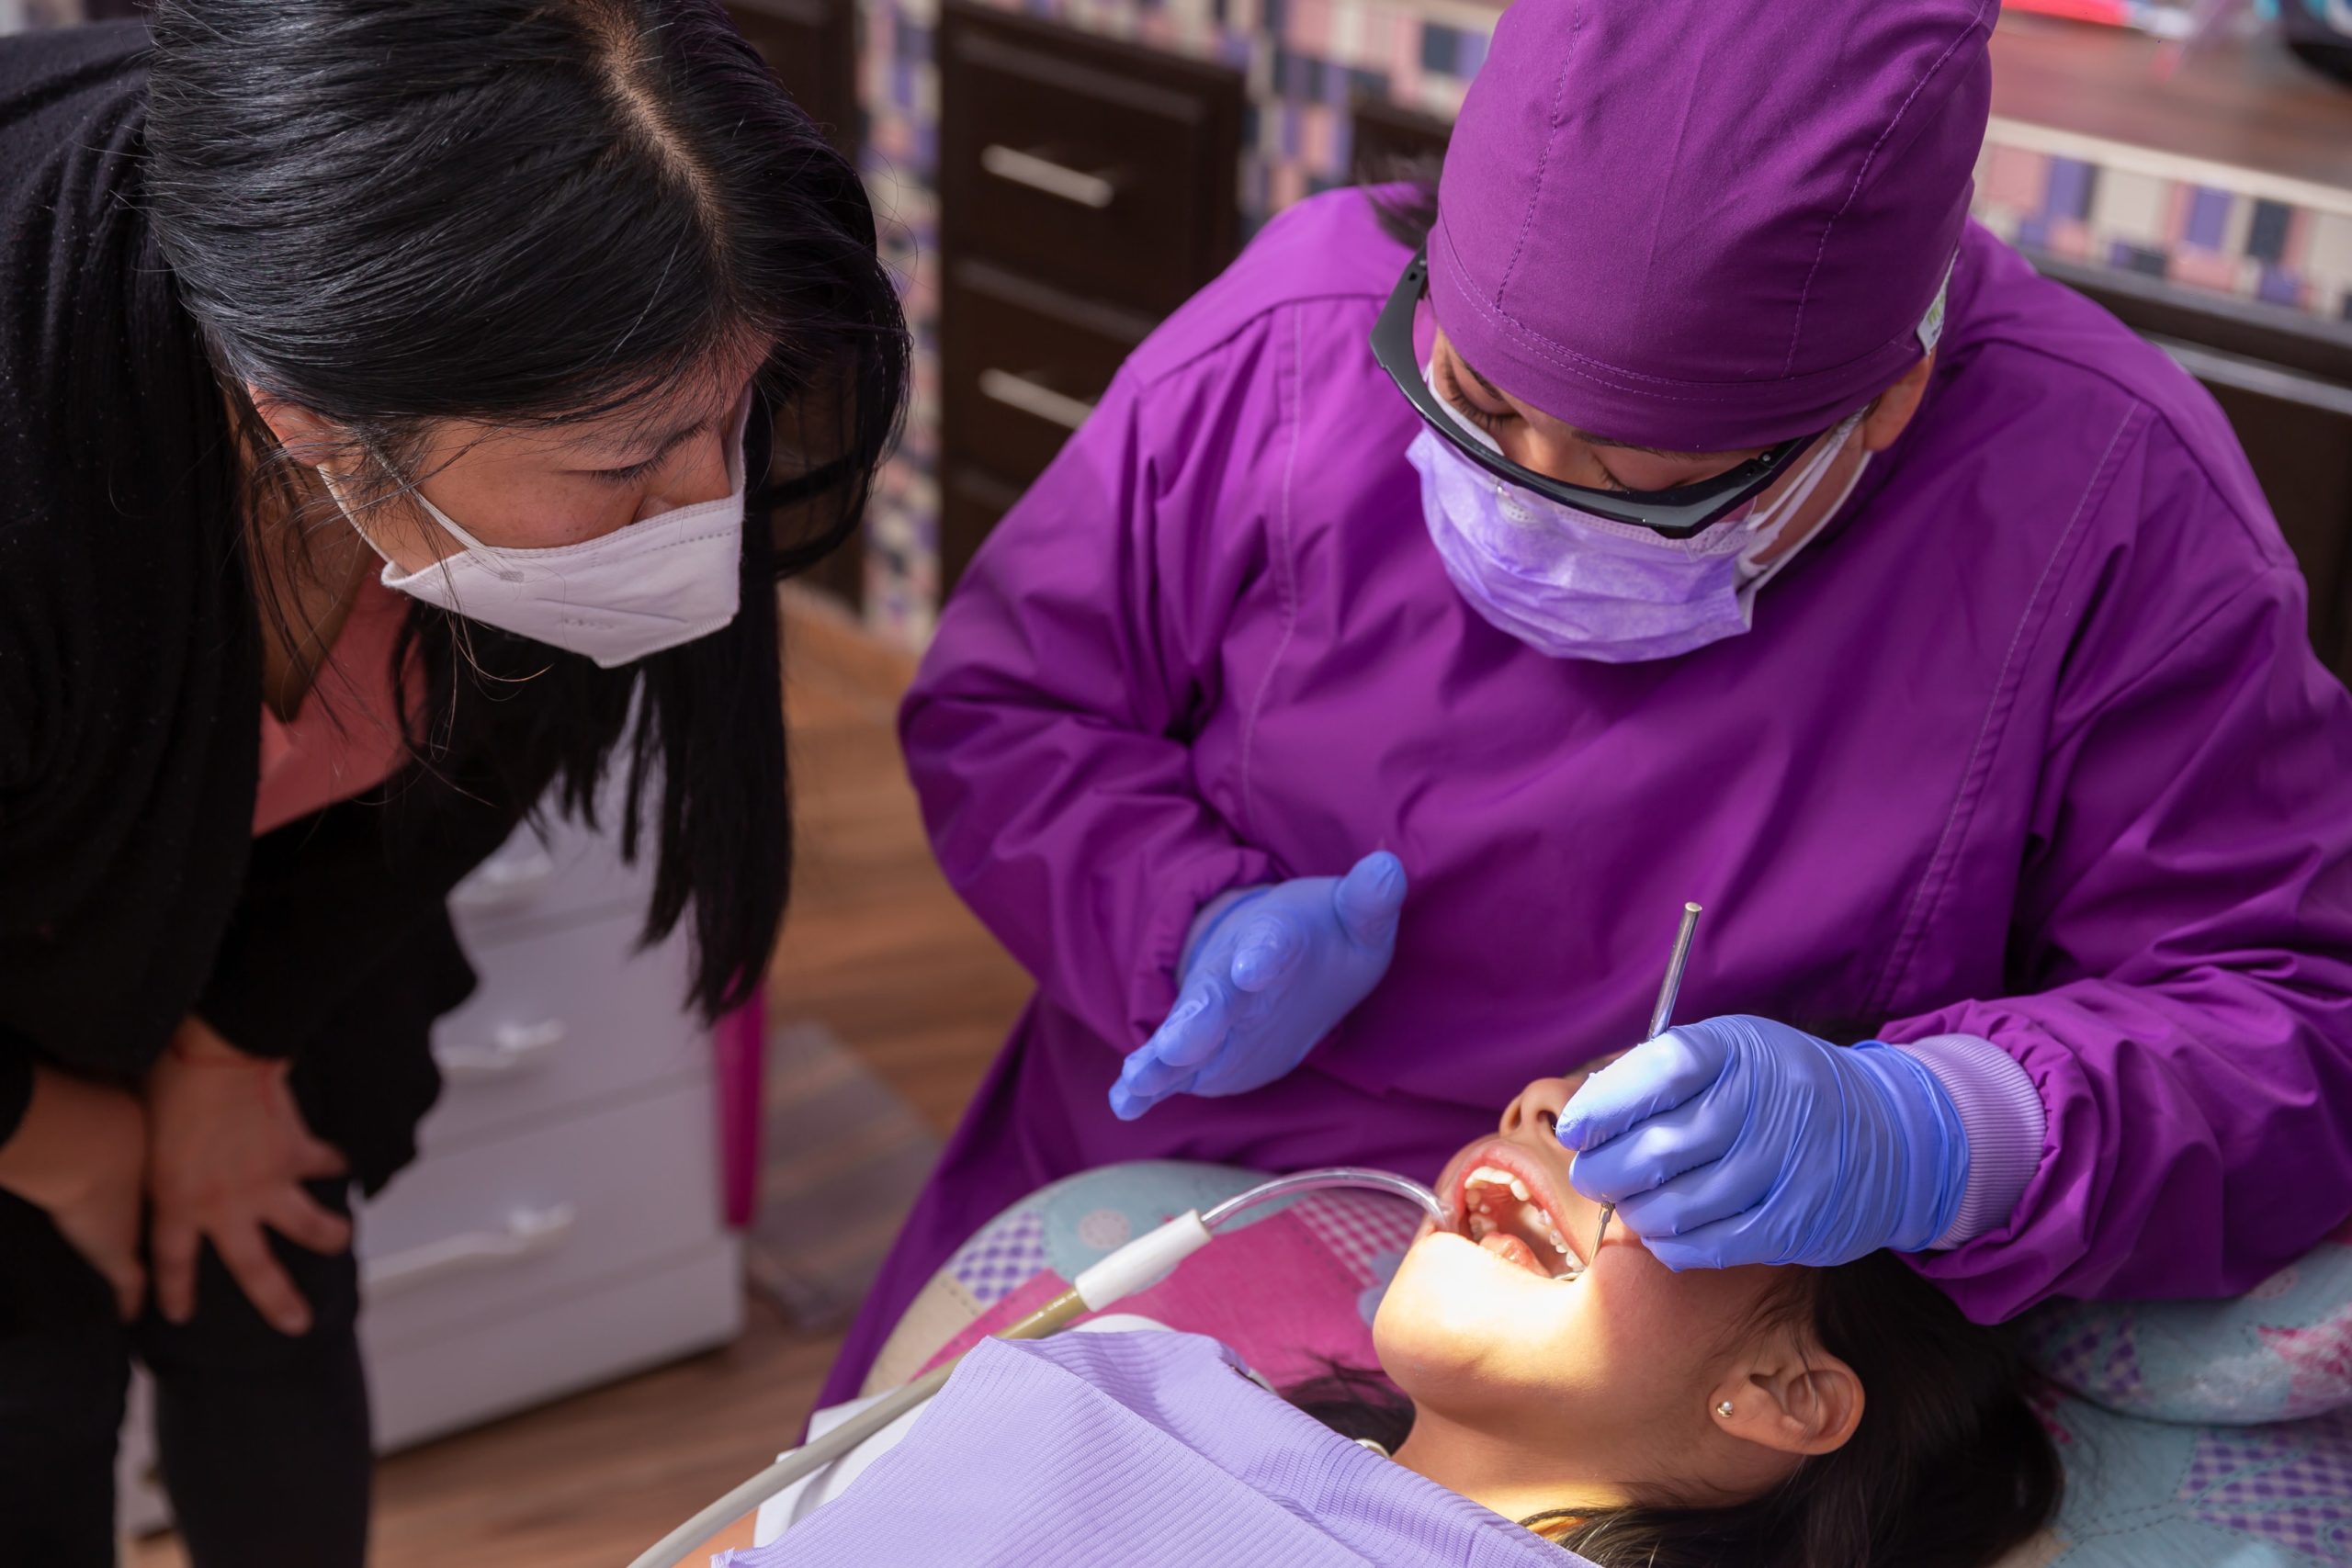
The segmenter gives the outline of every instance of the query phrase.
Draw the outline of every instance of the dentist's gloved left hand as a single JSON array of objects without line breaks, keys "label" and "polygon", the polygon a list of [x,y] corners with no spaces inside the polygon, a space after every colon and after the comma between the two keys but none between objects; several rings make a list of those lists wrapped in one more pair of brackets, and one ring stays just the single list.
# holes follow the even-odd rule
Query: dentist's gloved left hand
[{"label": "dentist's gloved left hand", "polygon": [[1300,878],[1243,894],[1217,912],[1190,943],[1174,1007],[1150,1039],[1130,1055],[1110,1094],[1111,1108],[1123,1120],[1133,1120],[1171,1094],[1228,1095],[1260,1088],[1287,1074],[1378,983],[1392,959],[1407,878],[1396,856],[1381,851],[1363,858],[1343,877]]},{"label": "dentist's gloved left hand", "polygon": [[1769,1264],[1835,1266],[1883,1248],[1926,1250],[1952,1224],[1970,1172],[1968,1142],[1959,1113],[1936,1076],[1911,1053],[1872,1041],[1844,1048],[1770,1019],[1728,1015],[1680,1026],[1628,1052],[1587,1078],[1558,1120],[1557,1136],[1575,1154],[1571,1183],[1589,1199],[1616,1204],[1623,1222],[1669,1269]]}]

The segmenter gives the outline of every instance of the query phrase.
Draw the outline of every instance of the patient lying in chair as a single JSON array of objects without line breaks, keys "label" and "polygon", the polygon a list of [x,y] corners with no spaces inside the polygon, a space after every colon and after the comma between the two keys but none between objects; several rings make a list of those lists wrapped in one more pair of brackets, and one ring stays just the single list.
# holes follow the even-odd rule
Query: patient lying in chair
[{"label": "patient lying in chair", "polygon": [[1182,1334],[1067,1335],[1043,1343],[982,1343],[899,1446],[772,1547],[737,1560],[757,1567],[864,1562],[1230,1563],[1560,1563],[1563,1546],[1600,1565],[1982,1568],[2034,1533],[2055,1507],[2060,1468],[2028,1400],[2028,1373],[2002,1335],[1970,1324],[1933,1288],[1883,1253],[1839,1268],[1668,1271],[1621,1229],[1589,1258],[1599,1212],[1568,1185],[1568,1158],[1550,1130],[1575,1083],[1555,1077],[1532,1084],[1504,1110],[1498,1133],[1458,1152],[1439,1182],[1459,1233],[1424,1227],[1382,1300],[1373,1331],[1380,1369],[1344,1369],[1277,1397],[1214,1341]]}]

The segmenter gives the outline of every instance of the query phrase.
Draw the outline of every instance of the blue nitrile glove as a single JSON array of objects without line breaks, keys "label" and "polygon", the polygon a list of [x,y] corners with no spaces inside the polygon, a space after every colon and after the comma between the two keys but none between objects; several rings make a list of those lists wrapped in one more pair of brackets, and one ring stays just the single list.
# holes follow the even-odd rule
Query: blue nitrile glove
[{"label": "blue nitrile glove", "polygon": [[1561,1142],[1576,1153],[1571,1181],[1589,1199],[1616,1204],[1623,1222],[1670,1269],[1768,1264],[1838,1265],[1882,1248],[1921,1251],[1945,1234],[1961,1205],[1970,1165],[1966,1137],[1951,1099],[1931,1072],[1911,1054],[1874,1041],[1846,1049],[1765,1018],[1729,1016],[1676,1027],[1594,1073],[1569,1101],[1556,1129]]},{"label": "blue nitrile glove", "polygon": [[1182,971],[1176,1005],[1149,1040],[1129,1055],[1109,1098],[1112,1109],[1122,1120],[1133,1120],[1171,1094],[1229,1095],[1259,1088],[1287,1074],[1381,980],[1393,954],[1406,878],[1396,856],[1381,851],[1361,860],[1344,877],[1300,878],[1244,894],[1225,908],[1193,940]]}]

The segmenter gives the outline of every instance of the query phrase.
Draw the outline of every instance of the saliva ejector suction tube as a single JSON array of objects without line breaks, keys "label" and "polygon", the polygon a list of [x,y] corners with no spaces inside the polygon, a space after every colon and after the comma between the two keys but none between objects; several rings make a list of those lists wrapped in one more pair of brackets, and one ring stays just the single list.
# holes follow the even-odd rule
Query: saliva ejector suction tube
[{"label": "saliva ejector suction tube", "polygon": [[[1343,1187],[1384,1190],[1420,1204],[1442,1229],[1448,1224],[1444,1210],[1430,1188],[1394,1173],[1362,1168],[1336,1167],[1280,1176],[1203,1211],[1192,1210],[1129,1243],[1080,1273],[1069,1290],[996,1335],[1001,1339],[1024,1339],[1049,1337],[1082,1314],[1099,1311],[1166,1278],[1175,1268],[1238,1216],[1269,1202],[1318,1190]],[[939,1391],[954,1371],[959,1357],[903,1385],[727,1493],[631,1562],[631,1568],[673,1568],[688,1551],[784,1489],[836,1461]]]}]

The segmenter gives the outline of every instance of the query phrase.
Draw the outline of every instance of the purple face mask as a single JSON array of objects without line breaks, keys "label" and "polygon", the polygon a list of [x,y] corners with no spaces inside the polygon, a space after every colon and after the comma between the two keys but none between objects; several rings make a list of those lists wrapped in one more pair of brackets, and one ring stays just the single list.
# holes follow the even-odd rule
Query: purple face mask
[{"label": "purple face mask", "polygon": [[[1818,486],[1860,421],[1859,412],[1837,427],[1803,466],[1783,494],[1680,541],[1600,518],[1519,491],[1474,465],[1427,427],[1417,434],[1407,454],[1420,476],[1426,522],[1450,579],[1487,622],[1551,657],[1627,663],[1672,657],[1748,630],[1756,592],[1795,551],[1762,567],[1756,566]],[[1846,487],[1859,479],[1867,454]],[[1477,439],[1493,443],[1464,423]]]}]

